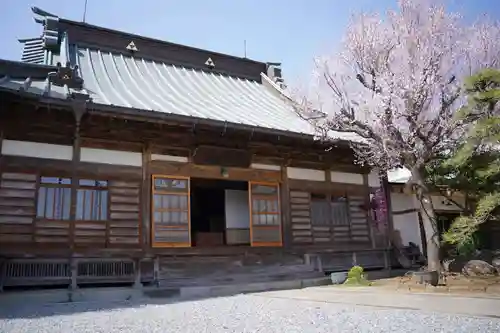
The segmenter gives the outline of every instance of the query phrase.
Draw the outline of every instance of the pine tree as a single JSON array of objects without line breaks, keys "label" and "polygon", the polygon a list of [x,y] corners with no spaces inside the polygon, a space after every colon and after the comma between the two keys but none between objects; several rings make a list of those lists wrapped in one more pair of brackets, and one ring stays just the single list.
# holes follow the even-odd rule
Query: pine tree
[{"label": "pine tree", "polygon": [[475,210],[467,211],[460,217],[455,220],[448,232],[443,235],[446,242],[462,247],[466,246],[474,241],[474,236],[480,225],[488,221],[495,220],[499,223],[500,211],[500,71],[495,69],[485,69],[469,78],[466,82],[466,87],[468,95],[468,103],[459,114],[460,119],[473,124],[466,138],[465,142],[461,143],[451,158],[447,159],[434,171],[439,171],[435,180],[452,188],[469,193],[476,201]]}]

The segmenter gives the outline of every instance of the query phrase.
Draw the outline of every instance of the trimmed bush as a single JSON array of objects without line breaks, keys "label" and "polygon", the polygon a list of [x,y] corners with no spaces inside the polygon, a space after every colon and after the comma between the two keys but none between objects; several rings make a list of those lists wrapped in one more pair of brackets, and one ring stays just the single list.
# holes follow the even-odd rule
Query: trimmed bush
[{"label": "trimmed bush", "polygon": [[366,277],[364,273],[364,269],[360,266],[353,266],[349,271],[347,277],[348,275],[346,282],[345,280],[344,285],[365,286],[369,286],[372,284],[366,278]]}]

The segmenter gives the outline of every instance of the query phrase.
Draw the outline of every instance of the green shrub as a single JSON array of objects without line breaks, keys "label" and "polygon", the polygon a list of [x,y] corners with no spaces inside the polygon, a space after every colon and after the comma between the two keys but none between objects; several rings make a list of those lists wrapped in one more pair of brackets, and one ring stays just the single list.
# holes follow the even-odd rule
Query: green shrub
[{"label": "green shrub", "polygon": [[477,249],[479,249],[480,245],[477,233],[473,234],[468,238],[457,244],[457,251],[459,255],[466,257],[473,255]]},{"label": "green shrub", "polygon": [[366,279],[366,275],[364,273],[364,269],[360,266],[354,266],[348,271],[346,282],[345,280],[344,285],[350,285],[365,286],[369,286],[372,284]]}]

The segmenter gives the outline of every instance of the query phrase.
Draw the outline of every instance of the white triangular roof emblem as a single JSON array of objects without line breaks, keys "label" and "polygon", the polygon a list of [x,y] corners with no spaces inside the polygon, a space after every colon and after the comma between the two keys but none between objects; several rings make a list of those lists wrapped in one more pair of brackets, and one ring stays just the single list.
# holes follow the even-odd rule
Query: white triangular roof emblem
[{"label": "white triangular roof emblem", "polygon": [[211,68],[215,67],[215,64],[211,58],[209,57],[205,63],[205,65],[206,65]]},{"label": "white triangular roof emblem", "polygon": [[138,49],[135,44],[134,41],[131,41],[126,48],[127,49],[133,51],[138,51]]}]

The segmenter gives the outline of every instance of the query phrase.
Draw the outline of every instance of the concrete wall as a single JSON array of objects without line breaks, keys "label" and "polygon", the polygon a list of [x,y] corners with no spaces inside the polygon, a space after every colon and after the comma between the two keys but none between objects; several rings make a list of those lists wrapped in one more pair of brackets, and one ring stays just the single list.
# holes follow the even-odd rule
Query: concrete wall
[{"label": "concrete wall", "polygon": [[421,250],[423,250],[420,232],[418,213],[414,210],[417,206],[414,196],[401,193],[391,193],[391,199],[394,229],[398,231],[402,245],[407,245],[412,242],[418,245]]},{"label": "concrete wall", "polygon": [[[402,193],[391,193],[391,199],[394,227],[395,230],[399,231],[400,238],[403,245],[408,245],[409,241],[417,244],[422,250],[422,245],[418,215],[419,205],[415,195]],[[437,212],[459,212],[461,208],[452,203],[442,196],[432,196],[433,206]],[[458,194],[453,196],[453,200],[462,205],[465,203],[465,198]]]},{"label": "concrete wall", "polygon": [[326,180],[326,176],[325,171],[321,170],[310,169],[300,168],[291,167],[287,167],[287,174],[288,178],[294,179],[305,180],[320,181],[324,181]]},{"label": "concrete wall", "polygon": [[61,145],[24,141],[9,140],[5,139],[2,141],[1,154],[9,156],[20,156],[51,159],[62,160],[72,160],[72,153],[73,149],[72,146]]},{"label": "concrete wall", "polygon": [[363,175],[361,174],[354,173],[340,172],[332,171],[331,174],[331,181],[334,182],[338,183],[359,184],[363,184]]},{"label": "concrete wall", "polygon": [[[7,156],[19,156],[60,160],[72,160],[73,154],[73,147],[68,145],[61,145],[35,142],[11,140],[2,140],[1,153]],[[110,164],[115,165],[119,165],[142,166],[142,154],[139,152],[132,152],[104,149],[88,148],[82,147],[80,153],[80,161],[85,162]],[[157,157],[163,155],[155,155]]]},{"label": "concrete wall", "polygon": [[85,148],[81,148],[80,157],[81,162],[88,162],[108,164],[119,165],[142,166],[142,154],[138,152],[132,152],[112,150],[107,149]]}]

